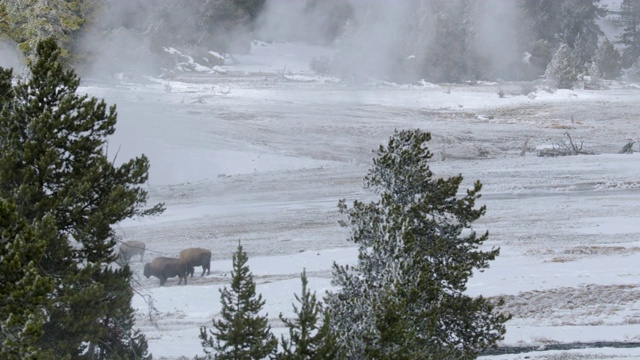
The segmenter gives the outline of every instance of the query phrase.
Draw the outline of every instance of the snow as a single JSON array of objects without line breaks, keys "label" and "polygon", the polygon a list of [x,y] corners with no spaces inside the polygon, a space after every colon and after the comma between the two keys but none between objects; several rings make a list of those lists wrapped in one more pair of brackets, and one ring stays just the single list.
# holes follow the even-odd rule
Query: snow
[{"label": "snow", "polygon": [[[339,227],[338,200],[371,200],[372,194],[362,189],[362,180],[370,165],[373,149],[386,142],[395,128],[421,128],[432,132],[432,169],[437,177],[463,174],[466,189],[477,179],[483,183],[481,205],[487,205],[487,214],[475,224],[477,230],[490,232],[487,248],[501,247],[501,254],[486,271],[473,275],[468,284],[469,295],[504,296],[506,303],[504,310],[513,313],[502,345],[517,346],[572,342],[640,340],[640,266],[640,155],[616,153],[630,140],[640,140],[638,90],[631,84],[609,83],[609,90],[538,90],[531,96],[519,95],[520,84],[486,83],[475,85],[433,84],[402,85],[382,82],[348,85],[309,72],[311,58],[331,55],[332,49],[292,43],[255,41],[249,55],[236,55],[237,62],[216,66],[220,71],[178,74],[174,80],[151,79],[151,84],[122,83],[117,86],[86,83],[81,90],[119,106],[117,131],[109,141],[109,155],[118,163],[144,153],[151,161],[149,184],[150,204],[165,202],[168,211],[158,217],[127,220],[117,226],[123,241],[142,240],[147,244],[146,262],[157,256],[173,256],[186,247],[203,247],[213,250],[212,274],[190,278],[187,286],[178,286],[176,277],[160,288],[158,279],[142,277],[143,264],[134,259],[136,325],[145,333],[155,359],[174,359],[203,354],[198,336],[201,326],[211,327],[211,320],[220,312],[219,289],[228,285],[232,254],[242,241],[276,337],[286,332],[277,315],[292,316],[293,295],[301,290],[300,273],[306,268],[310,288],[321,296],[331,288],[331,263],[356,263],[357,251],[347,240],[349,230]],[[493,359],[592,358],[629,359],[640,357],[640,349],[597,348],[486,357]],[[537,158],[535,150],[566,139],[565,132],[598,155]],[[519,156],[528,138],[526,156]],[[150,311],[149,298],[156,310]]]}]

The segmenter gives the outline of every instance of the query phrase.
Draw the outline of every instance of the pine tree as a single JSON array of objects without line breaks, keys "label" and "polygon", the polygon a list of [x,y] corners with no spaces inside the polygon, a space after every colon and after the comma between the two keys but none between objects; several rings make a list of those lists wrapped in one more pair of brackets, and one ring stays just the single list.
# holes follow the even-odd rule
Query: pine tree
[{"label": "pine tree", "polygon": [[573,83],[578,79],[579,67],[577,57],[567,44],[562,44],[553,57],[546,70],[545,75],[548,79],[553,81],[558,89],[573,89]]},{"label": "pine tree", "polygon": [[625,73],[624,78],[629,81],[640,81],[640,56]]},{"label": "pine tree", "polygon": [[348,217],[342,224],[352,228],[351,240],[359,246],[358,263],[354,266],[343,266],[335,264],[333,284],[339,287],[338,291],[329,294],[326,300],[331,318],[331,325],[344,355],[350,359],[414,359],[475,358],[483,349],[495,345],[505,332],[504,324],[509,317],[494,311],[495,304],[482,297],[471,298],[465,294],[467,280],[475,270],[482,272],[499,253],[499,249],[484,251],[478,249],[488,239],[488,232],[478,236],[471,225],[485,213],[485,207],[475,208],[482,184],[478,182],[461,197],[457,198],[462,176],[435,179],[427,163],[432,156],[426,145],[431,137],[429,133],[418,130],[404,130],[394,132],[387,146],[379,146],[373,164],[364,180],[365,186],[379,193],[379,199],[368,203],[355,201],[350,209],[344,199],[339,202],[339,210]]},{"label": "pine tree", "polygon": [[624,47],[622,55],[622,65],[625,69],[631,67],[640,56],[640,3],[636,0],[623,0],[621,4],[619,15],[619,21],[621,25],[621,30],[618,36],[618,43],[622,44]]},{"label": "pine tree", "polygon": [[606,8],[599,6],[600,0],[524,0],[522,4],[525,15],[528,39],[528,52],[536,57],[534,66],[543,73],[552,57],[543,53],[540,57],[541,44],[550,49],[556,49],[562,44],[566,44],[573,50],[576,57],[576,66],[583,70],[594,55],[598,45],[598,39],[603,33],[596,20],[606,15]]},{"label": "pine tree", "polygon": [[145,349],[146,340],[133,331],[132,291],[130,287],[131,272],[129,268],[112,268],[116,238],[113,225],[127,218],[158,213],[163,210],[162,204],[143,210],[148,194],[141,186],[147,181],[149,162],[144,155],[117,166],[109,161],[105,152],[106,137],[114,133],[117,117],[114,105],[108,109],[104,101],[76,93],[80,80],[72,70],[65,70],[60,61],[60,51],[54,39],[49,38],[38,43],[35,59],[29,63],[30,76],[26,81],[13,84],[3,76],[0,97],[0,197],[15,205],[16,217],[37,229],[42,226],[49,231],[36,244],[44,247],[42,256],[35,257],[39,276],[53,280],[54,284],[43,305],[45,318],[33,347],[41,351],[55,353],[57,357],[89,358],[144,357],[146,353],[134,353],[135,349]]},{"label": "pine tree", "polygon": [[41,222],[31,226],[17,213],[15,204],[11,203],[9,199],[0,198],[0,272],[0,286],[3,302],[0,308],[0,359],[53,359],[53,354],[33,346],[41,336],[43,332],[42,328],[45,321],[45,310],[47,302],[47,294],[52,291],[54,280],[49,276],[44,276],[38,272],[38,264],[44,256],[44,250],[47,240],[55,237],[57,233],[51,216],[46,217]]},{"label": "pine tree", "polygon": [[522,26],[518,31],[520,48],[525,57],[523,60],[523,78],[530,80],[536,79],[544,74],[546,68],[552,57],[555,46],[556,39],[555,35],[560,25],[559,17],[561,1],[551,0],[526,0],[520,2],[521,6],[521,20]]},{"label": "pine tree", "polygon": [[213,326],[215,330],[209,330],[209,335],[205,326],[200,328],[200,337],[207,359],[233,360],[240,359],[262,359],[274,355],[277,349],[277,340],[271,331],[267,315],[263,316],[259,314],[265,303],[261,295],[256,294],[256,285],[247,263],[248,257],[240,243],[236,252],[233,256],[233,269],[231,275],[231,288],[224,287],[220,290],[222,307],[220,320],[213,319]]},{"label": "pine tree", "polygon": [[620,76],[621,68],[621,55],[611,42],[607,39],[604,40],[599,47],[593,59],[593,63],[597,68],[598,72],[603,79],[614,79]]},{"label": "pine tree", "polygon": [[563,0],[560,15],[562,19],[559,38],[561,42],[568,45],[575,53],[578,67],[584,69],[585,65],[591,60],[597,50],[599,37],[604,35],[597,22],[600,18],[606,15],[606,10],[598,5],[601,0]]},{"label": "pine tree", "polygon": [[[305,269],[301,275],[302,287],[302,293],[301,297],[296,294],[295,298],[300,304],[299,309],[294,303],[293,308],[297,317],[293,319],[286,319],[281,313],[279,317],[289,330],[289,339],[281,338],[283,352],[278,355],[277,359],[286,360],[330,360],[337,359],[337,346],[334,338],[330,331],[329,314],[323,311],[323,307],[321,302],[317,300],[315,292],[312,294],[307,288],[308,282]],[[320,316],[323,316],[323,321],[321,322]]]},{"label": "pine tree", "polygon": [[440,82],[458,82],[463,80],[468,72],[467,66],[470,62],[466,60],[471,56],[468,52],[470,50],[466,42],[467,38],[466,27],[463,25],[465,6],[461,6],[460,1],[433,1],[431,5],[435,13],[433,38],[428,50],[424,65],[423,74],[429,81]]},{"label": "pine tree", "polygon": [[529,37],[529,43],[531,46],[537,42],[542,41],[548,44],[550,48],[556,48],[559,44],[559,35],[561,31],[562,24],[561,11],[564,0],[526,0],[522,2],[523,9],[527,26],[525,32]]}]

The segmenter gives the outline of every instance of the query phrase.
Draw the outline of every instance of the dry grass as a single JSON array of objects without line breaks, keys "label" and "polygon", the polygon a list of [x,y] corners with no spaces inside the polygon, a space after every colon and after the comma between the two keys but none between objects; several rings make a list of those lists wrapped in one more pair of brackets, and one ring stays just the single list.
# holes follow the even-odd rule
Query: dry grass
[{"label": "dry grass", "polygon": [[562,263],[575,261],[584,256],[598,256],[621,255],[630,255],[640,253],[640,247],[608,246],[576,246],[571,248],[559,249],[544,248],[527,251],[527,255],[538,256],[551,256],[550,260],[545,258],[544,262],[549,262]]},{"label": "dry grass", "polygon": [[549,260],[545,260],[544,262],[560,263],[564,263],[573,261],[577,260],[575,258],[567,257],[553,257],[553,258]]},{"label": "dry grass", "polygon": [[629,307],[635,307],[632,303],[638,303],[637,307],[640,307],[640,288],[634,285],[599,285],[591,284],[573,288],[564,287],[540,291],[523,292],[517,295],[510,295],[501,297],[506,302],[499,310],[512,314],[513,320],[522,319],[535,319],[538,324],[546,323],[553,326],[564,325],[579,325],[596,326],[606,324],[634,324],[640,322],[640,315],[629,315]]},{"label": "dry grass", "polygon": [[549,127],[553,129],[575,129],[575,127],[573,126],[561,124],[553,123],[552,125],[551,123]]}]

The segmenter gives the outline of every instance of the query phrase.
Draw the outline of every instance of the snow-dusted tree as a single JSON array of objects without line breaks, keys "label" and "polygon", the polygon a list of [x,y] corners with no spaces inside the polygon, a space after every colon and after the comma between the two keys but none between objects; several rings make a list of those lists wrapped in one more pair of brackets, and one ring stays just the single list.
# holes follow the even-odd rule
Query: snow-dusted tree
[{"label": "snow-dusted tree", "polygon": [[365,186],[377,192],[380,199],[367,203],[355,201],[350,209],[344,199],[339,202],[339,210],[348,217],[342,224],[352,228],[351,240],[359,246],[358,264],[352,267],[334,264],[333,283],[340,289],[327,295],[326,302],[331,318],[331,325],[343,355],[350,359],[418,359],[473,358],[484,349],[495,345],[505,332],[504,324],[509,316],[495,312],[495,304],[483,297],[472,298],[465,294],[467,281],[474,271],[486,269],[499,253],[499,248],[486,251],[478,249],[488,239],[488,233],[477,235],[471,224],[485,213],[485,206],[476,208],[476,200],[480,197],[481,183],[477,182],[462,197],[458,197],[458,190],[463,179],[461,175],[448,178],[434,178],[428,163],[432,155],[426,145],[431,138],[430,133],[417,130],[394,131],[387,146],[380,146],[373,161],[373,165],[364,179]]},{"label": "snow-dusted tree", "polygon": [[549,44],[550,48],[555,48],[558,43],[558,36],[562,24],[561,11],[563,0],[524,0],[522,5],[526,27],[526,31],[525,35],[529,36],[528,42],[532,45],[539,41],[543,41]]},{"label": "snow-dusted tree", "polygon": [[589,62],[594,55],[598,47],[598,39],[603,33],[596,21],[606,15],[606,10],[599,6],[600,0],[563,0],[561,8],[561,26],[559,40],[563,43],[568,45],[575,53],[578,66],[582,68]]},{"label": "snow-dusted tree", "polygon": [[628,81],[633,81],[635,82],[640,81],[640,56],[632,65],[631,67],[624,72],[624,78]]},{"label": "snow-dusted tree", "polygon": [[[562,44],[567,44],[575,53],[577,64],[583,69],[594,55],[598,45],[598,39],[603,33],[596,21],[606,14],[606,10],[599,5],[600,0],[524,0],[522,4],[525,16],[523,21],[528,29],[528,41],[529,45],[525,47],[530,54],[535,55],[534,45],[545,43],[551,49],[555,49]],[[551,58],[550,56],[537,59],[543,60],[543,64],[537,64],[538,69],[545,70]]]},{"label": "snow-dusted tree", "polygon": [[321,360],[338,359],[335,338],[330,331],[329,314],[323,311],[322,303],[316,298],[316,294],[310,292],[307,287],[308,282],[305,271],[301,274],[302,288],[302,296],[294,295],[300,307],[297,307],[294,303],[293,308],[297,318],[289,319],[285,318],[280,312],[280,318],[289,330],[289,339],[281,338],[281,342],[283,349],[282,353],[278,354],[277,359],[284,360]]},{"label": "snow-dusted tree", "polygon": [[622,64],[624,68],[630,67],[640,56],[640,2],[636,0],[623,0],[621,4],[619,15],[619,21],[621,25],[621,30],[618,36],[618,42],[624,46],[622,57]]},{"label": "snow-dusted tree", "polygon": [[619,52],[609,40],[605,39],[600,45],[593,59],[593,64],[596,66],[601,77],[605,79],[615,79],[620,75],[621,67],[621,56]]},{"label": "snow-dusted tree", "polygon": [[553,52],[549,44],[546,40],[538,40],[530,47],[523,59],[523,63],[525,64],[523,71],[525,74],[525,78],[536,79],[545,73],[546,68],[553,56]]},{"label": "snow-dusted tree", "polygon": [[277,349],[277,340],[271,331],[267,315],[259,315],[265,303],[261,295],[256,293],[256,285],[247,263],[249,258],[240,243],[233,257],[233,267],[231,275],[231,288],[220,289],[222,306],[221,319],[213,320],[214,330],[207,331],[207,327],[200,327],[200,337],[203,348],[206,355],[205,359],[226,359],[230,360],[243,359],[263,359],[274,355]]},{"label": "snow-dusted tree", "polygon": [[584,89],[599,89],[603,88],[602,75],[597,65],[593,62],[589,64],[586,74],[587,75],[584,79]]},{"label": "snow-dusted tree", "polygon": [[545,75],[548,79],[554,82],[557,88],[562,89],[572,89],[574,81],[575,82],[580,71],[579,70],[578,61],[573,51],[566,44],[562,44],[554,55],[546,70]]},{"label": "snow-dusted tree", "polygon": [[470,21],[465,22],[465,11],[470,8],[465,0],[445,1],[439,0],[437,1],[429,1],[431,9],[434,13],[433,26],[433,36],[429,44],[423,68],[423,76],[430,81],[439,82],[458,82],[467,78],[469,66],[473,64],[473,55],[471,51],[472,47],[471,42],[474,22]]}]

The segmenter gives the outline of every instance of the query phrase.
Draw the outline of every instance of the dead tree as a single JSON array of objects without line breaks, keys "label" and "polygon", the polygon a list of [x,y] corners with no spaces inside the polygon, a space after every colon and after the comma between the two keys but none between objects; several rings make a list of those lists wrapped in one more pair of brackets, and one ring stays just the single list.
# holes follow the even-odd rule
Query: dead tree
[{"label": "dead tree", "polygon": [[580,142],[580,145],[575,144],[568,131],[563,134],[568,138],[568,142],[564,141],[558,141],[553,143],[552,148],[544,149],[538,151],[538,156],[547,157],[579,155],[591,155],[596,154],[592,151],[583,148],[584,142]]}]

